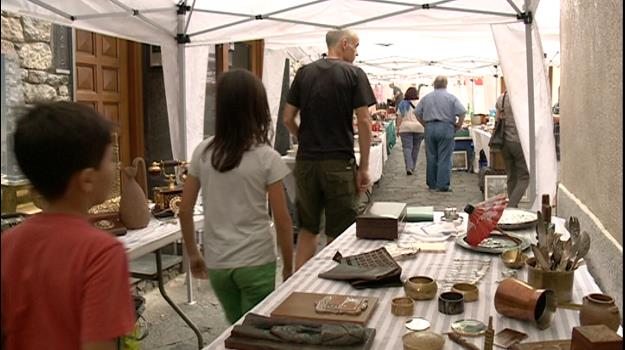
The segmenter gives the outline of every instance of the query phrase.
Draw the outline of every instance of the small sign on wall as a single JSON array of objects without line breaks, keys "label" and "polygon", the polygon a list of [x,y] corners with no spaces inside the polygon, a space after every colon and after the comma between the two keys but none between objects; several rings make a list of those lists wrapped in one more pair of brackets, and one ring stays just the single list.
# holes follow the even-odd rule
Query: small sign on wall
[{"label": "small sign on wall", "polygon": [[149,58],[149,63],[150,67],[161,67],[162,65],[161,47],[159,46],[150,45]]}]

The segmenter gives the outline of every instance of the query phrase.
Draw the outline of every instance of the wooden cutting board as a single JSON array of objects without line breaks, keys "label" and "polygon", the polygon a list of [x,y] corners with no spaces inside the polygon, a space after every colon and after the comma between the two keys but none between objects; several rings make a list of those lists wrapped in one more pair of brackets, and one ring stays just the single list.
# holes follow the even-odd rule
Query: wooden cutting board
[{"label": "wooden cutting board", "polygon": [[[282,317],[295,319],[330,322],[349,322],[365,326],[376,307],[378,302],[378,298],[372,297],[364,297],[367,299],[368,307],[358,315],[323,313],[315,312],[315,303],[328,295],[337,296],[350,297],[349,295],[327,294],[308,293],[298,292],[293,292],[279,305],[271,312],[271,317]],[[365,296],[350,296],[357,298],[362,298]]]}]

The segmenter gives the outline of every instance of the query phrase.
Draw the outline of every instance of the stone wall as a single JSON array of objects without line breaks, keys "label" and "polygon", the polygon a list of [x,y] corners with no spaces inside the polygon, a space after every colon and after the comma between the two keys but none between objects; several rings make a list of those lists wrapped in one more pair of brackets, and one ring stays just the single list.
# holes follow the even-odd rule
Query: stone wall
[{"label": "stone wall", "polygon": [[561,70],[560,101],[561,180],[558,188],[557,215],[561,217],[578,216],[582,230],[587,231],[591,238],[591,248],[586,260],[589,270],[604,292],[616,298],[619,308],[623,310],[622,296],[623,278],[623,123],[623,1],[615,0],[600,1],[572,0],[561,2],[560,17]]},{"label": "stone wall", "polygon": [[3,141],[6,136],[6,142],[2,142],[2,173],[12,176],[19,176],[19,171],[15,164],[11,148],[12,143],[11,136],[15,126],[16,117],[21,113],[21,108],[32,104],[55,101],[71,101],[71,74],[59,74],[53,66],[52,23],[45,21],[1,11],[1,51],[5,59],[6,97],[6,111],[3,111]]}]

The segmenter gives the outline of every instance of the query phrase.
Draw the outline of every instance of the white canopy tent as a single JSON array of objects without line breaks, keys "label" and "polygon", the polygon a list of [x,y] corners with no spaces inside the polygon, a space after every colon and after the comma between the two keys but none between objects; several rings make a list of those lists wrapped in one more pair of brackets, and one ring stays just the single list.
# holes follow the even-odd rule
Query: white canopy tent
[{"label": "white canopy tent", "polygon": [[[551,103],[545,71],[543,51],[553,58],[559,49],[559,0],[536,0],[444,0],[427,3],[410,0],[399,1],[385,0],[243,0],[227,1],[191,0],[180,2],[168,0],[2,0],[3,10],[46,19],[54,22],[118,37],[161,46],[172,147],[174,158],[186,159],[203,137],[204,91],[209,44],[260,39],[265,39],[264,81],[268,91],[272,113],[276,117],[279,98],[275,89],[281,82],[282,65],[288,48],[301,47],[324,48],[324,34],[331,28],[347,28],[355,30],[361,38],[359,64],[382,79],[390,72],[404,71],[408,74],[454,74],[457,70],[476,75],[498,62],[505,77],[524,151],[531,172],[530,195],[534,198],[533,209],[539,208],[538,194],[548,193],[555,199],[557,171],[550,107]],[[468,58],[472,66],[458,63],[460,58]],[[272,70],[280,73],[280,79],[271,78]]]}]

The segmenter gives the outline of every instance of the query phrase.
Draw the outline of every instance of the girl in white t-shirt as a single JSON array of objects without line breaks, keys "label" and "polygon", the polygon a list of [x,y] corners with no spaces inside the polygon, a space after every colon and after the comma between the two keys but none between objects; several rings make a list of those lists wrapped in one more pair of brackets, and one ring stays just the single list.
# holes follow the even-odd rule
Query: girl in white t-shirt
[{"label": "girl in white t-shirt", "polygon": [[[189,257],[191,271],[194,277],[204,279],[208,278],[225,311],[227,318],[232,324],[275,289],[276,244],[267,205],[268,198],[275,227],[275,235],[280,246],[284,264],[282,272],[283,281],[292,274],[293,238],[292,223],[287,207],[286,198],[282,181],[290,171],[278,153],[270,146],[269,135],[271,127],[271,119],[265,90],[261,81],[248,71],[234,70],[223,74],[217,83],[215,135],[203,141],[193,152],[188,176],[185,182],[179,215],[183,236]],[[193,211],[200,188],[202,192],[202,201],[204,216],[203,257],[198,249],[194,234]]]},{"label": "girl in white t-shirt", "polygon": [[424,128],[415,116],[414,112],[418,97],[417,91],[413,86],[406,90],[403,101],[399,104],[397,120],[397,134],[401,139],[404,158],[407,175],[414,175],[420,146],[424,138]]}]

